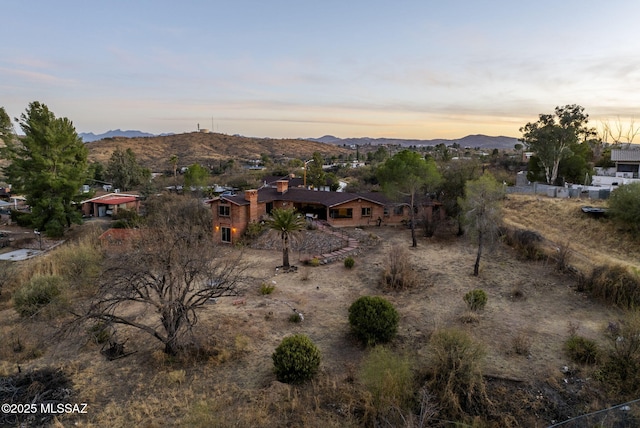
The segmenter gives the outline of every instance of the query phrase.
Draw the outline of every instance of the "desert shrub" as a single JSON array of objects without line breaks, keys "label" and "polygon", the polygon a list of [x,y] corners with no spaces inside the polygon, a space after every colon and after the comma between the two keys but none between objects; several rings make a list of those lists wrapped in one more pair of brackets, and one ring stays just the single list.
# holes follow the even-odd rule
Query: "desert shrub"
[{"label": "desert shrub", "polygon": [[461,323],[466,324],[475,324],[479,322],[479,317],[477,313],[473,311],[469,310],[461,314],[459,318],[458,318]]},{"label": "desert shrub", "polygon": [[382,284],[384,288],[395,290],[401,290],[413,287],[417,284],[418,280],[417,276],[410,262],[409,252],[405,247],[398,245],[394,245],[391,249],[388,255],[388,264],[383,273],[382,278]]},{"label": "desert shrub", "polygon": [[390,302],[383,298],[378,296],[362,296],[352,303],[349,309],[349,321],[352,331],[356,337],[367,345],[373,345],[377,343],[382,343],[390,341],[396,335],[398,326],[399,314]]},{"label": "desert shrub", "polygon": [[558,247],[554,256],[555,264],[557,270],[563,272],[567,271],[570,267],[569,261],[570,263],[571,250],[569,242],[564,242]]},{"label": "desert shrub", "polygon": [[275,289],[275,285],[274,284],[262,283],[260,289],[260,293],[263,295],[267,295],[272,294]]},{"label": "desert shrub", "polygon": [[314,377],[318,370],[320,364],[321,356],[318,349],[308,336],[301,334],[285,337],[272,355],[272,359],[274,364],[274,371],[278,380],[287,383],[301,383]]},{"label": "desert shrub", "polygon": [[413,403],[414,389],[414,380],[409,359],[405,356],[395,354],[387,348],[376,345],[364,359],[359,374],[359,379],[371,395],[372,403],[378,414],[396,426],[400,425],[388,420],[395,415],[390,410],[394,408],[403,409],[410,409]]},{"label": "desert shrub", "polygon": [[31,223],[31,213],[14,210],[12,210],[10,216],[12,221],[17,223],[19,226],[24,227],[30,227]]},{"label": "desert shrub", "polygon": [[302,322],[302,318],[298,312],[291,314],[289,317],[289,322],[295,323],[299,323]]},{"label": "desert shrub", "polygon": [[23,317],[32,316],[40,312],[45,307],[55,302],[61,294],[62,286],[62,278],[58,276],[34,276],[31,280],[16,291],[13,296],[15,310]]},{"label": "desert shrub", "polygon": [[482,365],[484,361],[485,352],[481,345],[473,340],[466,332],[455,329],[436,331],[430,338],[428,352],[428,363],[429,379],[427,383],[428,389],[438,395],[441,406],[450,417],[460,418],[473,413],[477,410],[486,407],[488,400],[486,396],[484,381],[482,374]]},{"label": "desert shrub", "polygon": [[266,226],[262,223],[254,221],[253,221],[248,224],[246,229],[244,233],[245,237],[249,239],[254,239],[261,235],[266,229]]},{"label": "desert shrub", "polygon": [[531,338],[527,335],[521,332],[512,338],[512,348],[514,352],[518,355],[529,355],[531,346]]},{"label": "desert shrub", "polygon": [[119,221],[123,222],[126,226],[124,227],[132,227],[130,228],[136,227],[140,225],[142,221],[142,217],[134,210],[124,209],[119,209],[117,213],[112,216],[113,219]]},{"label": "desert shrub", "polygon": [[111,329],[109,325],[103,322],[98,322],[89,327],[88,332],[95,343],[100,344],[107,343],[112,336]]},{"label": "desert shrub", "polygon": [[90,237],[78,242],[63,246],[55,250],[51,256],[52,270],[65,278],[65,279],[72,287],[79,288],[90,288],[97,280],[101,271],[102,255],[94,241]]},{"label": "desert shrub", "polygon": [[541,246],[543,239],[541,235],[535,231],[503,228],[501,232],[504,242],[515,249],[525,260],[540,260],[545,258],[545,256]]},{"label": "desert shrub", "polygon": [[475,289],[465,294],[463,298],[467,305],[469,309],[475,311],[482,310],[486,306],[487,300],[487,296],[486,292],[481,289]]},{"label": "desert shrub", "polygon": [[623,322],[609,332],[609,345],[603,353],[603,363],[598,374],[599,379],[613,396],[626,398],[637,397],[640,392],[640,313],[634,311],[628,313]]},{"label": "desert shrub", "polygon": [[598,361],[599,355],[599,350],[597,345],[594,341],[579,335],[572,335],[565,343],[565,351],[570,359],[574,362],[580,364],[594,364]]},{"label": "desert shrub", "polygon": [[640,183],[633,183],[620,186],[611,193],[608,203],[609,207],[608,213],[611,217],[624,224],[634,231],[640,230]]},{"label": "desert shrub", "polygon": [[355,264],[355,259],[354,261],[353,257],[349,256],[344,259],[344,266],[349,269],[353,268]]},{"label": "desert shrub", "polygon": [[317,267],[320,266],[320,259],[317,257],[315,257],[306,261],[305,260],[305,264],[313,267]]},{"label": "desert shrub", "polygon": [[587,292],[593,297],[623,308],[637,308],[640,304],[640,279],[637,274],[631,272],[623,266],[615,265],[602,265],[593,269],[590,277],[582,279],[579,288]]}]

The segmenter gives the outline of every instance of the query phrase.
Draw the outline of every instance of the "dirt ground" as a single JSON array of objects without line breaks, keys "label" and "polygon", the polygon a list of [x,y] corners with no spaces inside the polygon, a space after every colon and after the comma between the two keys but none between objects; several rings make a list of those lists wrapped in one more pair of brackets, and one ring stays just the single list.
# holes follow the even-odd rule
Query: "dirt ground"
[{"label": "dirt ground", "polygon": [[[322,352],[321,372],[324,377],[341,383],[353,378],[366,351],[349,335],[348,306],[361,295],[382,295],[394,305],[400,314],[399,333],[392,346],[413,356],[415,367],[424,366],[429,337],[436,329],[454,327],[465,330],[486,346],[487,356],[484,372],[487,377],[523,384],[534,384],[563,377],[563,368],[572,366],[562,349],[572,330],[601,344],[608,323],[620,319],[622,312],[592,301],[575,290],[575,277],[557,272],[551,264],[520,260],[513,249],[500,244],[484,253],[478,278],[472,275],[476,249],[467,239],[455,237],[453,233],[441,233],[431,238],[420,238],[417,248],[411,248],[410,230],[402,228],[365,228],[345,231],[362,242],[353,269],[347,269],[340,261],[315,267],[302,265],[301,260],[309,256],[301,251],[292,251],[291,262],[299,267],[296,272],[283,273],[274,269],[282,264],[282,253],[277,249],[243,249],[249,277],[239,297],[220,299],[202,312],[195,334],[222,347],[235,349],[224,362],[188,371],[184,383],[193,393],[205,396],[221,385],[231,385],[243,390],[269,390],[274,384],[271,354],[285,336],[295,333],[306,333]],[[48,343],[43,356],[23,363],[23,368],[61,366],[72,375],[77,397],[91,403],[92,414],[88,426],[101,426],[101,421],[113,419],[113,426],[127,426],[119,417],[135,397],[145,397],[145,408],[135,407],[142,421],[148,420],[157,409],[169,406],[166,413],[179,420],[190,404],[177,399],[168,404],[154,403],[149,391],[165,385],[168,368],[162,360],[160,343],[138,332],[121,330],[118,339],[127,340],[127,350],[135,352],[131,357],[109,362],[103,358],[95,344],[69,337]],[[395,244],[406,248],[419,281],[419,286],[406,291],[388,292],[380,287],[379,281]],[[5,296],[0,303],[0,325],[5,346],[17,335],[38,328],[40,338],[58,327],[54,324],[22,325]],[[475,322],[468,322],[469,314],[462,296],[477,287],[485,290],[489,297],[485,310],[477,314]],[[530,346],[527,356],[514,353],[514,340],[527,340]],[[2,351],[2,368],[9,373],[14,365],[8,351]],[[259,290],[262,283],[276,285],[273,294],[263,296]],[[299,324],[288,321],[294,310],[305,316]],[[542,414],[534,426],[547,426],[551,421]],[[166,425],[159,422],[148,426]]]},{"label": "dirt ground", "polygon": [[[553,267],[540,262],[521,262],[510,248],[499,246],[483,256],[479,278],[472,275],[476,252],[469,242],[462,238],[422,239],[417,248],[411,248],[409,230],[397,228],[372,228],[362,232],[379,236],[379,244],[362,251],[353,269],[347,269],[339,262],[317,267],[302,267],[295,273],[276,273],[273,268],[281,263],[281,254],[273,251],[248,250],[245,257],[257,266],[251,272],[255,283],[245,291],[246,304],[234,305],[231,299],[217,303],[209,323],[223,315],[235,319],[250,338],[259,335],[260,341],[252,340],[253,348],[249,359],[255,359],[254,367],[263,366],[284,335],[296,332],[308,334],[323,352],[324,371],[338,373],[349,369],[361,357],[361,351],[350,339],[347,316],[349,305],[361,295],[382,295],[395,305],[401,316],[397,345],[424,355],[430,334],[437,329],[454,326],[467,330],[487,346],[488,355],[485,372],[489,376],[527,381],[541,380],[556,374],[570,362],[563,355],[562,347],[571,326],[577,327],[579,334],[599,341],[609,321],[615,321],[621,315],[617,310],[605,308],[574,291],[575,282],[571,277],[556,272]],[[412,290],[386,293],[378,284],[392,247],[397,244],[407,248],[413,265],[420,278],[420,285]],[[478,322],[468,323],[462,321],[468,312],[463,297],[465,293],[479,287],[488,293],[487,309],[479,313]],[[512,348],[513,339],[523,335],[530,339],[531,347],[529,356],[515,355]],[[293,307],[304,314],[304,322],[294,325],[287,320]],[[261,282],[276,284],[274,294],[266,296],[259,295]],[[269,367],[265,367],[264,377],[245,372],[248,383],[268,378]]]}]

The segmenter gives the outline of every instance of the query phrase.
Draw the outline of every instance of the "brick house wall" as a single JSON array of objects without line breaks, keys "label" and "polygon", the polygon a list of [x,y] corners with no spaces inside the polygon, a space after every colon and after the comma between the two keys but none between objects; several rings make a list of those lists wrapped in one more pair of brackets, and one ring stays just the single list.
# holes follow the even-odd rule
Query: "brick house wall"
[{"label": "brick house wall", "polygon": [[[211,203],[214,231],[214,237],[217,242],[234,243],[244,234],[249,223],[253,221],[260,221],[267,217],[267,209],[295,208],[302,212],[315,212],[319,218],[324,219],[331,225],[335,227],[362,227],[382,225],[399,225],[408,219],[409,208],[405,206],[385,205],[367,196],[359,196],[355,195],[353,199],[340,203],[336,201],[336,194],[332,192],[313,192],[313,198],[296,196],[287,193],[286,183],[277,182],[277,190],[248,190],[241,196],[226,197],[213,199]],[[346,194],[346,198],[339,199],[349,199],[352,194]],[[334,201],[334,205],[327,205],[330,200]]]}]

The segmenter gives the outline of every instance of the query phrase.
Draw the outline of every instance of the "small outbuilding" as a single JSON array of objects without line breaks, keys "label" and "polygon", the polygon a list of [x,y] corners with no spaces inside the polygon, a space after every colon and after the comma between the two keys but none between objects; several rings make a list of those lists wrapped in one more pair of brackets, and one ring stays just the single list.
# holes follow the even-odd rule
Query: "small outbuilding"
[{"label": "small outbuilding", "polygon": [[109,193],[104,195],[98,196],[81,202],[81,209],[84,217],[102,217],[116,215],[119,209],[124,209],[134,211],[139,214],[140,206],[140,197],[134,194],[116,193]]}]

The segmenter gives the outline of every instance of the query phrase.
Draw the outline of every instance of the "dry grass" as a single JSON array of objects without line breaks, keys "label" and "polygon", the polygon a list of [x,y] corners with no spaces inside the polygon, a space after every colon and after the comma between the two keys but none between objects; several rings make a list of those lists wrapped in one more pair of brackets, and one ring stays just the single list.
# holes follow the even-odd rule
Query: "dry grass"
[{"label": "dry grass", "polygon": [[628,233],[619,229],[614,222],[603,219],[596,219],[582,213],[580,208],[585,205],[606,207],[608,202],[599,200],[569,199],[548,198],[543,196],[517,195],[509,195],[504,205],[505,223],[509,226],[524,230],[533,229],[544,237],[552,253],[561,250],[563,246],[570,248],[571,264],[584,272],[590,272],[590,266],[601,264],[614,264],[629,265],[640,270],[640,240]]},{"label": "dry grass", "polygon": [[[402,229],[373,228],[366,231],[380,235],[379,245],[363,250],[349,271],[340,262],[275,276],[274,268],[282,262],[280,252],[245,249],[247,259],[254,262],[243,306],[224,299],[206,309],[194,331],[194,342],[209,349],[206,358],[167,359],[153,340],[131,329],[119,329],[118,340],[127,340],[127,349],[137,352],[121,360],[107,361],[99,354],[100,347],[85,333],[54,340],[52,334],[62,321],[20,321],[4,291],[0,299],[0,343],[11,344],[20,336],[24,351],[14,352],[10,346],[0,346],[0,373],[14,373],[19,362],[24,370],[43,366],[60,367],[71,377],[76,400],[89,403],[89,415],[60,418],[61,425],[102,426],[291,426],[332,427],[374,425],[376,414],[371,395],[357,378],[366,351],[349,335],[348,306],[360,296],[381,294],[379,283],[394,245],[410,246],[409,230]],[[590,300],[575,292],[575,279],[556,270],[554,265],[520,260],[511,248],[499,246],[486,256],[480,277],[471,276],[476,250],[452,235],[419,240],[419,246],[408,254],[419,281],[415,286],[384,295],[400,312],[399,334],[392,344],[394,351],[414,357],[414,361],[426,361],[430,338],[435,331],[456,326],[481,342],[486,350],[484,373],[495,378],[521,380],[513,390],[520,394],[537,390],[543,380],[556,378],[566,360],[563,348],[569,322],[580,326],[580,334],[602,343],[607,323],[620,319],[620,311]],[[580,216],[578,202],[510,196],[506,206],[508,225],[541,233],[548,248],[570,241],[570,264],[591,267],[595,259],[616,259],[637,268],[640,245],[624,236],[615,240],[616,230],[606,222]],[[297,387],[276,383],[269,357],[285,335],[305,332],[318,346],[323,356],[319,375],[313,382]],[[558,414],[548,401],[524,400],[532,411],[517,410],[519,420],[529,426],[547,426]],[[481,315],[470,316],[461,297],[466,291],[480,287],[488,293],[489,303]],[[42,258],[42,265],[27,263],[21,281],[36,272],[53,272],[54,266]],[[277,280],[278,286],[272,295],[259,295],[255,285]],[[305,315],[301,323],[287,322],[293,306]],[[563,394],[571,394],[562,380],[552,385]],[[595,246],[592,242],[615,243],[614,249]],[[582,412],[593,404],[580,402]],[[505,400],[514,399],[505,388]],[[403,414],[409,420],[418,414]],[[604,398],[596,404],[604,408]]]}]

